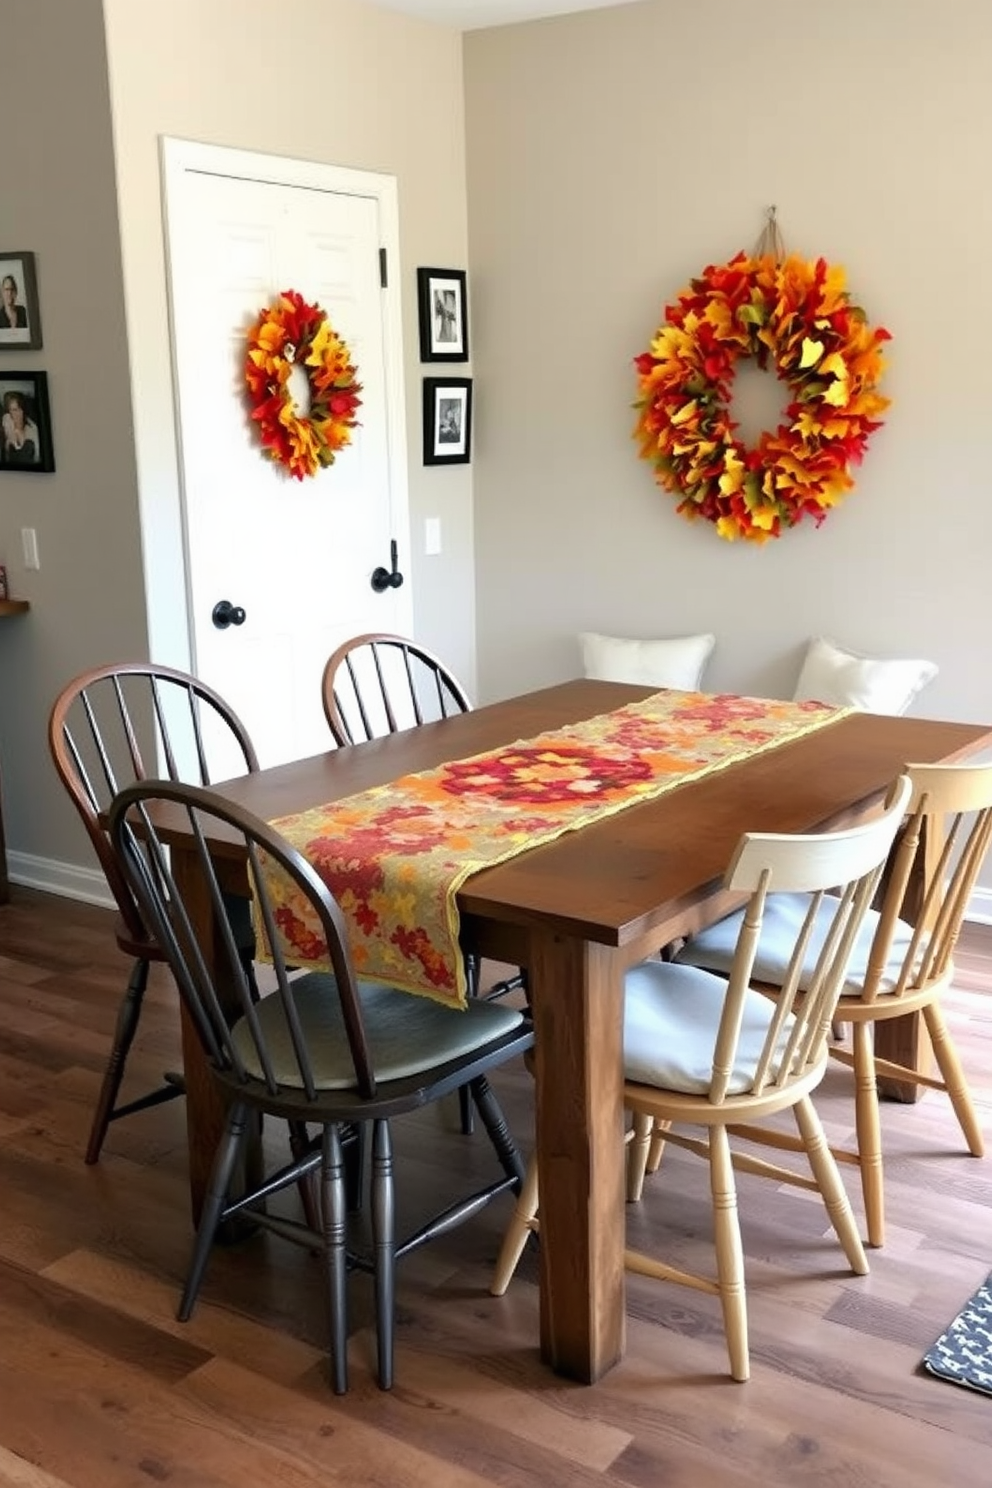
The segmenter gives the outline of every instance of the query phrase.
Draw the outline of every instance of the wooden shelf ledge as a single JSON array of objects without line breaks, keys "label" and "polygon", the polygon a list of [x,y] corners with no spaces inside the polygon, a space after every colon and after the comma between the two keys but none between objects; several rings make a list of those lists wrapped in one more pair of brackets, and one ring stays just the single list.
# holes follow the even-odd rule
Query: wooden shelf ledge
[{"label": "wooden shelf ledge", "polygon": [[0,600],[0,618],[26,613],[30,608],[30,602],[26,600],[5,599],[7,600]]}]

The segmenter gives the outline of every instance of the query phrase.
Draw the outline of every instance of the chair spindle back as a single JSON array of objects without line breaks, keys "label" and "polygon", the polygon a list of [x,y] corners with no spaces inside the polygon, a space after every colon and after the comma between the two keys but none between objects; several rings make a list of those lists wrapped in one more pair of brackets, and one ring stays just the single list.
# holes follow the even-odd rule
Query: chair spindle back
[{"label": "chair spindle back", "polygon": [[82,819],[129,933],[140,938],[145,931],[107,836],[106,815],[116,794],[128,784],[159,775],[211,784],[211,760],[220,761],[212,778],[225,778],[260,768],[248,731],[219,694],[198,679],[178,670],[143,662],[111,664],[90,670],[70,682],[56,700],[49,719],[49,744],[54,765]]},{"label": "chair spindle back", "polygon": [[332,734],[341,747],[470,711],[471,705],[464,689],[436,656],[404,637],[383,633],[372,633],[354,637],[335,650],[326,664],[322,681],[323,706]]},{"label": "chair spindle back", "polygon": [[[355,1072],[355,1090],[365,1099],[375,1095],[375,1079],[341,912],[329,891],[306,859],[264,822],[216,793],[195,785],[154,780],[135,783],[119,793],[110,810],[110,838],[131,891],[167,957],[181,995],[211,1061],[243,1084],[251,1077],[230,1026],[239,1018],[245,1021],[268,1094],[276,1097],[284,1090],[302,1091],[310,1102],[318,1097],[313,1064],[290,987],[292,973],[280,945],[278,879],[288,880],[306,896],[315,923],[325,943],[336,987],[328,980],[327,997],[338,996]],[[280,1077],[276,1065],[288,1058],[285,1048],[276,1057],[257,1015],[257,996],[229,922],[224,896],[231,891],[231,857],[244,856],[251,888],[256,929],[269,948],[291,1056],[292,1074]],[[174,877],[167,843],[163,839],[163,823],[192,845],[196,873],[186,870],[180,882]],[[204,897],[209,897],[214,920],[212,958],[202,944]]]},{"label": "chair spindle back", "polygon": [[[751,894],[740,929],[714,1052],[709,1099],[717,1105],[725,1100],[735,1059],[768,895],[776,891],[809,893],[810,904],[789,960],[787,975],[764,1040],[749,1093],[757,1095],[769,1086],[783,1087],[799,1079],[822,1058],[858,932],[878,888],[889,852],[910,800],[911,786],[907,776],[901,776],[890,789],[882,812],[870,820],[839,832],[803,835],[748,833],[742,838],[723,882],[727,889]],[[815,926],[823,939],[806,992],[797,990]],[[826,933],[823,928],[824,906],[829,911]]]}]

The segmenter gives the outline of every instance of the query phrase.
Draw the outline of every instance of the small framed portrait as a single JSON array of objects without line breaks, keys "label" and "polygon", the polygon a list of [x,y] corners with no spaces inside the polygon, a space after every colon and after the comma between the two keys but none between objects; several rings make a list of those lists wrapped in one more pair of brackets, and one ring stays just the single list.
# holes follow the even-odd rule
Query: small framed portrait
[{"label": "small framed portrait", "polygon": [[472,423],[472,380],[464,378],[425,378],[423,385],[423,413],[424,465],[470,462]]},{"label": "small framed portrait", "polygon": [[0,366],[0,473],[49,473],[55,471],[55,464],[46,372],[7,371]]},{"label": "small framed portrait", "polygon": [[35,255],[29,252],[0,250],[0,348],[37,349],[42,347],[42,333],[35,267]]},{"label": "small framed portrait", "polygon": [[466,287],[465,271],[418,267],[418,299],[421,360],[425,362],[458,362],[469,359]]}]

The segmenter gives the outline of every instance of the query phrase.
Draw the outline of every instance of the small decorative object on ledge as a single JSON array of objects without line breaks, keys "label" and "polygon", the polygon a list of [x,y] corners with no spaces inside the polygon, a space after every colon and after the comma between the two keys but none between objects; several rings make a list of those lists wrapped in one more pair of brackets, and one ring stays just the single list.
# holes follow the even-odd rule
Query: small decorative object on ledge
[{"label": "small decorative object on ledge", "polygon": [[[349,444],[362,389],[346,343],[336,334],[321,306],[306,302],[296,290],[285,290],[276,305],[263,310],[249,333],[245,373],[253,420],[258,423],[262,444],[272,459],[300,480],[333,463],[337,452]],[[305,372],[309,388],[309,408],[301,411],[289,383],[295,365]]]},{"label": "small decorative object on ledge", "polygon": [[[854,485],[849,466],[858,463],[889,402],[876,391],[885,363],[880,348],[890,337],[886,329],[870,327],[862,309],[850,301],[842,268],[785,254],[772,206],[753,256],[742,252],[725,264],[707,267],[669,306],[649,351],[634,359],[640,377],[636,433],[642,458],[653,461],[658,484],[681,497],[676,511],[690,519],[701,517],[715,526],[720,537],[762,543],[810,517],[817,526]],[[749,449],[737,436],[730,409],[736,363],[751,356],[760,368],[772,366],[791,394],[782,422]]]}]

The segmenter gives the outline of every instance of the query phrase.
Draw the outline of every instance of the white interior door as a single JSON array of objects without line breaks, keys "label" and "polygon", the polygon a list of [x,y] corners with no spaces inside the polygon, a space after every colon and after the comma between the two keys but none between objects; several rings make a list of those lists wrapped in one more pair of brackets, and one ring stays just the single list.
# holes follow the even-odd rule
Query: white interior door
[{"label": "white interior door", "polygon": [[[224,696],[246,723],[264,767],[325,750],[330,741],[319,694],[323,665],[333,648],[350,635],[369,630],[409,632],[412,612],[407,555],[409,537],[397,314],[391,345],[380,261],[385,238],[381,194],[223,173],[209,149],[208,169],[187,158],[166,173],[173,343],[179,422],[191,646],[196,673]],[[261,309],[290,287],[321,306],[349,346],[362,388],[359,426],[331,466],[300,482],[264,454],[248,412],[243,375],[247,332]],[[390,565],[390,546],[396,541],[405,584],[378,593],[370,584],[374,569]],[[221,600],[244,612],[243,623],[218,628],[212,616]]]}]

